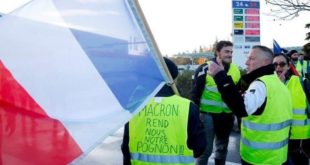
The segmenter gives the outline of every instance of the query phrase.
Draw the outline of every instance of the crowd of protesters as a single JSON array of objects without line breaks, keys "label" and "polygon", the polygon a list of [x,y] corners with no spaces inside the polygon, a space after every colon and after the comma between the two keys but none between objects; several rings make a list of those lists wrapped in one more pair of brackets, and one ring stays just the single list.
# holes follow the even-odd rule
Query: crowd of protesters
[{"label": "crowd of protesters", "polygon": [[[221,41],[216,45],[214,59],[198,67],[195,73],[191,94],[191,101],[174,94],[170,84],[165,85],[162,89],[125,127],[122,149],[124,157],[124,164],[149,164],[153,165],[160,164],[190,164],[207,165],[211,154],[214,150],[214,165],[225,165],[228,149],[229,137],[232,130],[235,116],[241,120],[240,151],[240,157],[242,165],[279,165],[283,164],[292,165],[308,165],[310,154],[310,112],[309,108],[310,88],[310,43],[304,46],[303,53],[293,50],[276,54],[269,48],[261,45],[253,46],[246,62],[246,74],[241,75],[238,66],[232,63],[233,43],[229,41]],[[171,60],[164,58],[166,64],[173,78],[177,78],[178,72],[176,65]]]}]

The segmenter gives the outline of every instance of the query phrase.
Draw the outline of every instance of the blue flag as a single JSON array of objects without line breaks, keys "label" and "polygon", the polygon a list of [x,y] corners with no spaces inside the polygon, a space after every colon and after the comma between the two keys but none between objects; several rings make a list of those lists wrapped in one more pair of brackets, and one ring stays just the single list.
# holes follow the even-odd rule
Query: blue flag
[{"label": "blue flag", "polygon": [[273,51],[275,55],[278,54],[282,53],[283,50],[276,41],[277,40],[273,40]]}]

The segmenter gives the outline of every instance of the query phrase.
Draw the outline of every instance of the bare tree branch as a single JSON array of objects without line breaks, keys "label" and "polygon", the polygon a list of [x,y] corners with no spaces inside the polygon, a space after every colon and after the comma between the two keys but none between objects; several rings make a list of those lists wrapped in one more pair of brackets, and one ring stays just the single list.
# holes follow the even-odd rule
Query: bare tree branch
[{"label": "bare tree branch", "polygon": [[273,16],[279,19],[291,20],[292,19],[300,15],[298,14],[301,12],[303,12],[310,11],[310,0],[265,0],[266,4],[269,4],[273,6],[274,7],[269,15]]},{"label": "bare tree branch", "polygon": [[[294,17],[298,17],[300,12],[309,12],[310,10],[310,0],[265,0],[266,4],[272,5],[273,7],[270,14],[267,15],[269,15],[282,20],[290,20],[296,18]],[[310,32],[308,32],[307,34],[306,32],[306,36],[305,40],[310,40]],[[307,24],[306,24],[305,28],[310,28],[310,23],[309,23]],[[310,52],[310,47],[309,49],[309,54]],[[310,41],[309,44],[310,46]]]},{"label": "bare tree branch", "polygon": [[[306,36],[305,40],[310,40],[310,32],[308,32],[307,34],[306,32]],[[309,28],[310,30],[310,23],[309,23],[305,25],[305,28]]]},{"label": "bare tree branch", "polygon": [[305,40],[310,40],[310,32],[308,32],[307,34],[306,32],[306,36]]}]

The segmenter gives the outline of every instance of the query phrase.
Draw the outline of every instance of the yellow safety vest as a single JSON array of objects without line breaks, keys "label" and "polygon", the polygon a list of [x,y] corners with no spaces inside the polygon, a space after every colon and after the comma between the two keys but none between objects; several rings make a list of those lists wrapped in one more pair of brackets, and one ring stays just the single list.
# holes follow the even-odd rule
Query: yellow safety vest
[{"label": "yellow safety vest", "polygon": [[190,165],[194,164],[193,151],[187,147],[187,129],[190,100],[175,95],[170,97],[155,97],[136,115],[129,121],[129,146],[131,157],[131,164],[136,165],[156,165],[160,164],[171,165]]},{"label": "yellow safety vest", "polygon": [[308,69],[307,71],[308,67],[308,62],[304,60],[300,61],[299,59],[295,67],[298,72],[300,76],[304,77],[307,72],[308,74]]},{"label": "yellow safety vest", "polygon": [[300,61],[301,60],[298,60],[295,67],[298,72],[301,77],[302,75],[303,66]]},{"label": "yellow safety vest", "polygon": [[[204,112],[219,113],[225,112],[226,113],[231,113],[231,112],[227,106],[226,103],[224,103],[221,97],[221,95],[217,88],[216,84],[213,78],[209,75],[206,76],[206,81],[205,88],[202,94],[200,102],[200,110]],[[230,64],[230,67],[227,74],[231,76],[235,84],[240,80],[240,76],[241,77],[239,68],[234,64]]]},{"label": "yellow safety vest", "polygon": [[289,92],[287,88],[280,80],[276,75],[267,75],[259,78],[266,86],[267,95],[266,104],[263,113],[260,115],[252,115],[242,118],[241,131],[240,147],[240,151],[242,159],[249,163],[257,165],[279,165],[283,163],[287,160],[288,144],[290,126],[292,121],[292,104]]},{"label": "yellow safety vest", "polygon": [[297,76],[293,75],[290,79],[287,84],[287,86],[290,92],[293,106],[293,119],[290,137],[290,139],[309,139],[310,137],[310,121],[307,116],[306,111],[307,104],[306,103],[306,96],[300,82],[300,78]]}]

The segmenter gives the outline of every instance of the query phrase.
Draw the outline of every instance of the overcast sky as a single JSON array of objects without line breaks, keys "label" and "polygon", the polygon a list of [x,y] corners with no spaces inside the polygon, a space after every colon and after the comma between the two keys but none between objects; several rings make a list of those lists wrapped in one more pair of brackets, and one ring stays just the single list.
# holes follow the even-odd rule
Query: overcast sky
[{"label": "overcast sky", "polygon": [[[139,1],[152,32],[163,55],[171,55],[175,53],[197,49],[201,46],[210,46],[216,39],[221,40],[231,40],[232,24],[232,7],[231,0],[218,0],[214,1],[204,0],[139,0]],[[306,43],[305,39],[305,34],[308,30],[304,27],[306,23],[310,23],[310,12],[301,14],[300,16],[290,21],[274,21],[274,18],[266,15],[269,10],[269,6],[261,2],[261,44],[271,47],[273,38],[274,40],[275,38],[282,47],[291,46],[300,46]],[[5,13],[12,10],[18,4],[22,4],[30,0],[0,0],[0,12]]]},{"label": "overcast sky", "polygon": [[[140,4],[142,8],[157,42],[162,53],[170,55],[181,51],[192,50],[195,48],[199,48],[199,45],[209,46],[214,42],[217,37],[220,40],[231,39],[230,35],[232,31],[232,7],[231,0],[219,0],[215,1],[201,0],[139,0]],[[290,21],[274,21],[274,17],[267,16],[266,13],[271,9],[265,3],[261,3],[261,44],[271,47],[273,38],[274,40],[275,38],[282,47],[289,46],[300,46],[306,43],[304,39],[307,31],[310,31],[304,28],[306,23],[310,23],[310,12],[301,14],[300,17]]]}]

